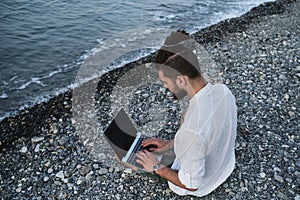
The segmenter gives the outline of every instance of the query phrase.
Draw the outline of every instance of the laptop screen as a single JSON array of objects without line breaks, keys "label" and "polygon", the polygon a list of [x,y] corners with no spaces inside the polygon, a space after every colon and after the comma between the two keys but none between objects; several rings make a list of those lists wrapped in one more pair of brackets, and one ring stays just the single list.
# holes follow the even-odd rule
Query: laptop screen
[{"label": "laptop screen", "polygon": [[125,112],[123,108],[122,108],[115,117],[107,128],[104,133],[104,135],[110,144],[114,151],[118,156],[121,160],[124,157],[130,148],[135,139],[137,132],[137,131],[134,126]]}]

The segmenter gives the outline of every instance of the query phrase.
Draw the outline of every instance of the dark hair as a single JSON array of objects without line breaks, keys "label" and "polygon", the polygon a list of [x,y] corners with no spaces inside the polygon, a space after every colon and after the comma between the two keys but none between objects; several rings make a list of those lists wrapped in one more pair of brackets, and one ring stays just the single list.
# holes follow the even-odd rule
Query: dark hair
[{"label": "dark hair", "polygon": [[179,75],[187,75],[190,79],[194,79],[201,76],[201,74],[198,60],[196,56],[191,49],[188,48],[181,44],[183,41],[191,39],[185,31],[179,31],[171,33],[166,39],[163,46],[159,49],[156,55],[155,60],[155,65],[157,70],[162,70],[165,76],[174,79]]}]

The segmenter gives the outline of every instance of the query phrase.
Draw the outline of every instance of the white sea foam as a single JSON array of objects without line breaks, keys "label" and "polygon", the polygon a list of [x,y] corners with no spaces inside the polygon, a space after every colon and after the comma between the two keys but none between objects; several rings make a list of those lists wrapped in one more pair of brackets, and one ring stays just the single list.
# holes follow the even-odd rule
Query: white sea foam
[{"label": "white sea foam", "polygon": [[45,85],[41,80],[41,78],[30,78],[32,79],[28,82],[17,88],[15,89],[22,90],[26,88],[30,85],[34,83],[40,85],[44,87]]},{"label": "white sea foam", "polygon": [[100,41],[101,44],[96,47],[92,49],[84,55],[84,61],[79,70],[77,74],[76,80],[76,84],[81,84],[90,80],[98,77],[111,70],[125,65],[126,64],[148,55],[158,49],[163,42],[165,37],[170,34],[171,30],[161,28],[145,29],[139,28],[141,29],[133,29],[118,33],[112,37],[105,40]]},{"label": "white sea foam", "polygon": [[14,80],[19,76],[14,76],[9,80],[10,82]]},{"label": "white sea foam", "polygon": [[5,93],[2,93],[2,95],[0,95],[1,100],[2,99],[5,99],[9,96]]}]

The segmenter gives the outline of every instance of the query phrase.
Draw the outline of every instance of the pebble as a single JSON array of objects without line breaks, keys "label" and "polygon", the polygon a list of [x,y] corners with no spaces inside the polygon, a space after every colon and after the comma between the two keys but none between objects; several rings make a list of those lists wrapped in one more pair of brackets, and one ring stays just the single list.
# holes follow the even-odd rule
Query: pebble
[{"label": "pebble", "polygon": [[60,181],[54,181],[54,184],[58,186],[61,186],[62,184],[62,182]]},{"label": "pebble", "polygon": [[295,165],[299,168],[300,168],[300,160],[296,161]]},{"label": "pebble", "polygon": [[43,179],[44,182],[47,182],[49,179],[48,175],[47,177],[46,175]]},{"label": "pebble", "polygon": [[50,174],[54,171],[52,168],[50,168],[46,171]]},{"label": "pebble", "polygon": [[70,183],[67,183],[68,188],[69,190],[74,189],[74,184]]},{"label": "pebble", "polygon": [[54,142],[54,139],[50,138],[52,139],[49,139],[49,144],[51,144],[51,146]]},{"label": "pebble", "polygon": [[80,173],[81,175],[85,175],[89,173],[91,169],[88,167],[85,166],[81,167]]},{"label": "pebble", "polygon": [[22,188],[20,187],[16,189],[16,192],[19,193],[22,191]]},{"label": "pebble", "polygon": [[77,185],[81,185],[83,182],[83,178],[81,176],[77,181]]},{"label": "pebble", "polygon": [[56,172],[56,177],[59,178],[63,179],[64,177],[64,173],[65,172],[61,171],[57,173]]},{"label": "pebble", "polygon": [[28,148],[26,147],[22,147],[20,151],[22,153],[27,153],[28,152]]},{"label": "pebble", "polygon": [[43,179],[44,178],[40,178],[36,181],[36,185],[39,187],[42,187],[44,182]]},{"label": "pebble", "polygon": [[30,140],[34,143],[40,142],[44,140],[44,137],[42,136],[40,137],[34,137]]},{"label": "pebble", "polygon": [[297,171],[293,174],[296,176],[299,178],[300,178],[300,172],[298,171]]},{"label": "pebble", "polygon": [[290,117],[295,117],[295,112],[291,111],[288,112],[288,113]]},{"label": "pebble", "polygon": [[275,180],[281,183],[285,182],[284,181],[284,179],[280,176],[276,174],[278,173],[275,173],[274,176]]},{"label": "pebble", "polygon": [[61,146],[65,145],[68,141],[68,138],[66,137],[62,137],[62,138],[58,140],[58,141]]},{"label": "pebble", "polygon": [[101,168],[98,172],[99,175],[103,175],[108,173],[108,170],[105,168]]},{"label": "pebble", "polygon": [[274,168],[274,172],[281,172],[280,168],[276,167]]},{"label": "pebble", "polygon": [[278,192],[277,197],[281,199],[288,199],[288,197],[283,193],[279,191]]},{"label": "pebble", "polygon": [[40,150],[40,144],[37,144],[34,150],[34,152],[38,153]]},{"label": "pebble", "polygon": [[96,163],[97,164],[93,164],[93,168],[97,170],[98,169],[100,169],[100,165]]},{"label": "pebble", "polygon": [[131,174],[133,173],[132,169],[128,168],[127,167],[124,171],[124,173]]},{"label": "pebble", "polygon": [[294,182],[292,181],[294,180],[290,178],[286,178],[285,180],[290,183]]},{"label": "pebble", "polygon": [[263,172],[261,172],[260,175],[261,178],[265,178],[266,176],[267,175]]}]

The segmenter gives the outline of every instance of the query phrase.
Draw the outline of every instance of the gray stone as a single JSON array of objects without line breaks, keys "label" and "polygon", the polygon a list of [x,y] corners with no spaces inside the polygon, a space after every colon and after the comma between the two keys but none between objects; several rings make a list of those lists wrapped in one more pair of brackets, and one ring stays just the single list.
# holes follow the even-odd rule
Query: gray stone
[{"label": "gray stone", "polygon": [[46,175],[43,179],[44,182],[47,182],[49,179],[48,175],[47,177]]},{"label": "gray stone", "polygon": [[99,164],[93,164],[93,168],[97,170],[101,168],[100,167]]},{"label": "gray stone", "polygon": [[68,188],[69,190],[74,189],[74,184],[70,183],[67,183]]},{"label": "gray stone", "polygon": [[108,170],[105,168],[101,168],[98,172],[99,175],[103,175],[108,173]]},{"label": "gray stone", "polygon": [[91,169],[89,167],[83,166],[80,171],[81,176],[82,175],[85,175],[89,173]]},{"label": "gray stone", "polygon": [[69,181],[69,180],[64,178],[61,180],[65,183],[68,183]]},{"label": "gray stone", "polygon": [[279,191],[278,190],[277,196],[278,198],[283,199],[288,199],[286,195]]},{"label": "gray stone", "polygon": [[22,147],[20,151],[22,153],[27,153],[28,152],[28,148],[26,147]]},{"label": "gray stone", "polygon": [[16,190],[17,193],[20,193],[22,190],[21,186],[20,188],[19,186]]},{"label": "gray stone", "polygon": [[34,150],[34,152],[38,153],[40,150],[40,144],[37,144]]},{"label": "gray stone", "polygon": [[38,181],[36,182],[37,186],[42,187],[43,185],[43,181],[44,183],[43,178],[40,178],[36,180]]},{"label": "gray stone", "polygon": [[72,172],[70,171],[65,171],[65,177],[67,178],[71,176],[72,174]]},{"label": "gray stone", "polygon": [[63,138],[62,136],[62,138],[58,140],[58,143],[61,145],[65,145],[68,141],[69,139],[68,138],[64,136]]},{"label": "gray stone", "polygon": [[284,75],[282,73],[279,77],[279,79],[280,79],[284,80],[288,78]]},{"label": "gray stone", "polygon": [[274,176],[275,180],[281,183],[284,182],[284,179],[280,176],[276,174],[278,173],[275,173]]},{"label": "gray stone", "polygon": [[54,181],[54,184],[58,186],[61,186],[62,184],[62,182],[60,181]]},{"label": "gray stone", "polygon": [[77,180],[76,184],[77,182],[77,185],[81,185],[83,183],[83,179],[85,178],[81,177]]},{"label": "gray stone", "polygon": [[286,178],[285,180],[290,183],[292,183],[294,181],[290,178]]},{"label": "gray stone", "polygon": [[296,161],[295,165],[299,168],[300,168],[300,160]]},{"label": "gray stone", "polygon": [[54,169],[50,168],[46,171],[50,174],[54,171],[52,170]]},{"label": "gray stone", "polygon": [[267,175],[263,172],[261,172],[260,175],[261,178],[265,178],[266,176]]},{"label": "gray stone", "polygon": [[288,112],[288,113],[290,117],[295,117],[295,112],[291,111]]},{"label": "gray stone", "polygon": [[44,137],[42,136],[40,137],[35,137],[31,138],[31,141],[34,143],[40,142],[44,140]]},{"label": "gray stone", "polygon": [[274,172],[281,172],[280,168],[278,167],[274,167]]},{"label": "gray stone", "polygon": [[64,177],[64,173],[65,172],[61,171],[57,173],[56,176],[58,178],[59,178],[63,179]]},{"label": "gray stone", "polygon": [[110,167],[108,170],[109,173],[112,173],[114,169],[113,167]]}]

